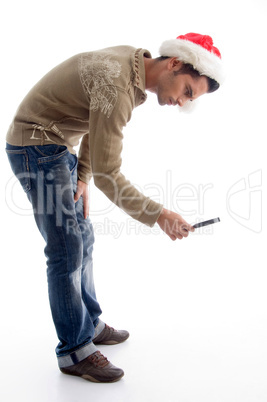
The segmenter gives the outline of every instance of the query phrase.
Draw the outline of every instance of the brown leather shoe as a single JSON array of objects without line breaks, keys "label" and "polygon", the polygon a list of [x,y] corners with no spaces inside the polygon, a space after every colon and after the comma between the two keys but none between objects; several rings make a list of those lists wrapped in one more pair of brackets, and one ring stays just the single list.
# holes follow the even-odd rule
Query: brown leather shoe
[{"label": "brown leather shoe", "polygon": [[89,381],[103,383],[108,383],[115,382],[119,380],[123,377],[124,373],[122,369],[116,367],[109,362],[106,357],[102,355],[100,351],[97,351],[89,356],[77,364],[64,368],[60,368],[60,371],[65,374],[77,376]]},{"label": "brown leather shoe", "polygon": [[112,345],[124,342],[129,336],[129,332],[124,330],[115,330],[114,328],[110,327],[106,324],[105,323],[105,327],[102,331],[97,337],[93,339],[93,343],[95,344]]}]

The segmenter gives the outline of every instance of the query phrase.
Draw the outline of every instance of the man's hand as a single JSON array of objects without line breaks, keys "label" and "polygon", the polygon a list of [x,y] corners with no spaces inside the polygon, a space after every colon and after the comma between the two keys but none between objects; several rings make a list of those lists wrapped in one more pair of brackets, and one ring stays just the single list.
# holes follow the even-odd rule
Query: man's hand
[{"label": "man's hand", "polygon": [[83,204],[84,218],[86,219],[89,215],[89,193],[88,184],[85,183],[79,180],[78,179],[77,186],[77,191],[74,197],[75,204],[76,203],[82,195],[83,198]]},{"label": "man's hand", "polygon": [[187,223],[180,215],[176,213],[163,208],[162,212],[157,221],[160,227],[172,240],[181,239],[188,236],[189,232],[189,231],[194,232],[194,227]]}]

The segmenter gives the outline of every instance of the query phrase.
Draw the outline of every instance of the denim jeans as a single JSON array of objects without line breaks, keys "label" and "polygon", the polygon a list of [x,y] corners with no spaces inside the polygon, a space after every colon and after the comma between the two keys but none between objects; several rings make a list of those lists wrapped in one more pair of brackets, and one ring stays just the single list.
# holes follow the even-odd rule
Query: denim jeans
[{"label": "denim jeans", "polygon": [[47,259],[47,271],[49,299],[52,315],[59,341],[56,351],[59,367],[66,367],[79,362],[97,350],[92,341],[104,328],[104,324],[99,318],[101,311],[99,304],[96,298],[93,276],[93,268],[92,255],[94,240],[93,228],[89,218],[85,219],[83,215],[83,201],[82,197],[74,204],[74,197],[77,187],[77,157],[69,153],[67,147],[54,144],[42,146],[30,146],[20,147],[7,144],[6,150],[12,170],[20,182],[32,205],[36,223],[46,243],[44,251]]}]

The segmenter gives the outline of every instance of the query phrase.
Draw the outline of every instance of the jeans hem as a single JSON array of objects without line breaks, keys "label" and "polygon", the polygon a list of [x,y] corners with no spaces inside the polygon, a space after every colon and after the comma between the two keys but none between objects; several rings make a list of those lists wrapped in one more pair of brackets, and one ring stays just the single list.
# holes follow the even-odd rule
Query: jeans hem
[{"label": "jeans hem", "polygon": [[77,350],[76,351],[64,356],[58,356],[58,364],[59,368],[63,368],[71,366],[76,364],[80,362],[98,350],[95,345],[91,341],[90,343],[84,346]]},{"label": "jeans hem", "polygon": [[96,327],[95,328],[94,338],[93,339],[97,337],[104,329],[105,327],[105,323],[99,319],[99,321]]}]

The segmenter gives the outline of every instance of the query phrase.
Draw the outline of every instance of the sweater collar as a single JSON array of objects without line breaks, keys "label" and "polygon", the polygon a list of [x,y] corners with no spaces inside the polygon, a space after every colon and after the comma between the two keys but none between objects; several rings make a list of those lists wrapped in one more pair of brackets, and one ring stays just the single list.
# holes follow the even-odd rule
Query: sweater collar
[{"label": "sweater collar", "polygon": [[144,101],[145,101],[147,97],[147,95],[145,91],[145,72],[144,57],[152,58],[151,54],[148,50],[140,48],[137,48],[134,54],[134,61],[133,65],[134,73],[134,85],[142,91],[143,102]]}]

